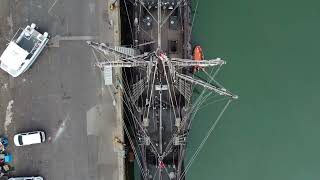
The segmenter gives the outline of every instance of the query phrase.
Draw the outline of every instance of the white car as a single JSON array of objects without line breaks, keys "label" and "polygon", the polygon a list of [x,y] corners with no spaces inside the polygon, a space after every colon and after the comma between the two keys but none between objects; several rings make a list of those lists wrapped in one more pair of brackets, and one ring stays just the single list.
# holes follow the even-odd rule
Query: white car
[{"label": "white car", "polygon": [[43,178],[39,176],[37,177],[16,177],[10,178],[7,180],[43,180]]},{"label": "white car", "polygon": [[45,142],[45,133],[42,131],[35,131],[33,132],[29,132],[17,134],[14,137],[14,144],[17,146],[22,146],[34,144],[38,144],[44,142]]},{"label": "white car", "polygon": [[8,46],[0,57],[0,68],[2,69],[14,77],[18,76],[27,70],[31,66],[42,51],[46,45],[49,40],[49,34],[46,32],[42,34],[35,29],[37,29],[35,24],[32,24],[25,27],[25,29],[19,29],[18,31],[10,42]]}]

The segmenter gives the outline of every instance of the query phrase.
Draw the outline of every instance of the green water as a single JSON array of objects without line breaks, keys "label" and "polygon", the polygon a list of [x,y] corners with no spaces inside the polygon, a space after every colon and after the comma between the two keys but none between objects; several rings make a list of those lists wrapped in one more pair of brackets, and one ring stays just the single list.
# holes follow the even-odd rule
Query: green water
[{"label": "green water", "polygon": [[[320,97],[319,67],[320,63],[320,1],[274,0],[200,0],[194,26],[193,39],[194,43],[201,44],[207,58],[221,57],[227,61],[217,78],[221,82],[228,88],[240,96],[239,100],[233,101],[227,110],[217,128],[211,136],[187,174],[187,179],[192,180],[308,180],[320,179],[320,109],[319,105]],[[191,141],[188,145],[189,157],[196,148],[212,120],[211,112],[214,106],[207,106],[198,113],[194,122],[191,134]]]}]

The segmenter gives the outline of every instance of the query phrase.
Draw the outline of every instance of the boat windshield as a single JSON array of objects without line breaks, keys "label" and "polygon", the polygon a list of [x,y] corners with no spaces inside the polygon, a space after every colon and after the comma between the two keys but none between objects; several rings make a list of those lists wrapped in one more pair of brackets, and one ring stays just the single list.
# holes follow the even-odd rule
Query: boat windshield
[{"label": "boat windshield", "polygon": [[23,145],[22,136],[20,136],[22,135],[18,136],[18,141],[20,145]]}]

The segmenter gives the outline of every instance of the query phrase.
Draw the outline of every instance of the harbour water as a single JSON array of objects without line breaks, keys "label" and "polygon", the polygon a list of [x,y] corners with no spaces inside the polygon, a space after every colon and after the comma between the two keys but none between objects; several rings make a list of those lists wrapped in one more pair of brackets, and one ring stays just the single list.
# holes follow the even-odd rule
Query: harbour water
[{"label": "harbour water", "polygon": [[[195,20],[192,38],[194,44],[200,44],[207,58],[213,58],[220,57],[228,62],[217,76],[217,80],[241,98],[232,102],[219,123],[187,173],[187,179],[192,180],[297,180],[312,180],[320,178],[320,140],[320,110],[320,83],[319,79],[320,53],[320,10],[320,1],[312,0],[303,1],[295,0],[271,0],[267,1],[259,0],[229,0],[200,0]],[[198,113],[194,121],[188,146],[188,160],[197,148],[213,120],[211,112],[215,110],[215,105],[209,105],[202,108]],[[197,0],[193,2],[194,7]]]}]

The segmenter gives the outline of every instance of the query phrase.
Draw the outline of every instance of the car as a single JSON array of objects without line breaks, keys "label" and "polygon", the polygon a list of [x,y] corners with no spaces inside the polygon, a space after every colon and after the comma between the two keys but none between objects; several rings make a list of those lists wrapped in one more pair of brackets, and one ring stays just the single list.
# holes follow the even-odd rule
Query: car
[{"label": "car", "polygon": [[39,176],[37,177],[14,177],[7,179],[10,180],[43,180],[43,178]]},{"label": "car", "polygon": [[3,53],[0,57],[0,68],[10,74],[11,76],[16,77],[28,70],[34,62],[45,47],[49,40],[49,35],[47,32],[41,33],[37,30],[36,24],[32,23],[31,25],[28,25],[23,29],[20,28],[14,36],[7,47]]},{"label": "car", "polygon": [[15,135],[14,138],[14,144],[17,146],[24,146],[33,144],[37,144],[45,142],[45,133],[42,131],[35,131],[31,132],[21,133]]}]

